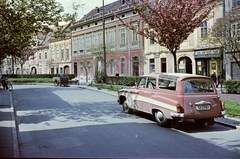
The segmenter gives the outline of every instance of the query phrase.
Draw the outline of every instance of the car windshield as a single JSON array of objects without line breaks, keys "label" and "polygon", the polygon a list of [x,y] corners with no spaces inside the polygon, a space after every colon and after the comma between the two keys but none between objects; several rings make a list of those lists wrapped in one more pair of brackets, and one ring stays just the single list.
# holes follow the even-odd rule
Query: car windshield
[{"label": "car windshield", "polygon": [[184,92],[187,93],[197,93],[210,92],[214,92],[214,91],[213,87],[214,88],[211,81],[209,80],[207,80],[203,79],[205,80],[199,79],[201,80],[190,79],[192,80],[188,80],[184,81]]}]

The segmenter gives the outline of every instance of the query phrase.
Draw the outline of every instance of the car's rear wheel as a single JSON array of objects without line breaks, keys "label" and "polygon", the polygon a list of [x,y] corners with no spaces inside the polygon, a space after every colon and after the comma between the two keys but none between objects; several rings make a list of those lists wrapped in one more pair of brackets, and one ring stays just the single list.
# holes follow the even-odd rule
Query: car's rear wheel
[{"label": "car's rear wheel", "polygon": [[197,125],[202,125],[206,124],[207,120],[205,119],[194,119],[194,120]]},{"label": "car's rear wheel", "polygon": [[154,114],[155,118],[155,119],[157,123],[159,126],[164,126],[162,127],[167,126],[167,121],[168,121],[163,112],[162,112],[158,110],[157,112],[156,110]]},{"label": "car's rear wheel", "polygon": [[122,105],[122,107],[124,112],[129,114],[132,113],[133,110],[130,108],[128,106],[125,100],[123,104]]}]

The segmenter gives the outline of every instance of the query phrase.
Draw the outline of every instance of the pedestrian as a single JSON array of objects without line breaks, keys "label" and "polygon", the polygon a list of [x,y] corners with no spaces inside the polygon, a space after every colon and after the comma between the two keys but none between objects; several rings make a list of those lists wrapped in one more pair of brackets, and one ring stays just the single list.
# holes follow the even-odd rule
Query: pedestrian
[{"label": "pedestrian", "polygon": [[217,78],[218,82],[217,87],[220,83],[221,89],[222,87],[223,80],[222,75],[220,71]]},{"label": "pedestrian", "polygon": [[212,75],[211,76],[211,77],[213,80],[216,85],[217,80],[216,75],[216,74],[214,71]]}]

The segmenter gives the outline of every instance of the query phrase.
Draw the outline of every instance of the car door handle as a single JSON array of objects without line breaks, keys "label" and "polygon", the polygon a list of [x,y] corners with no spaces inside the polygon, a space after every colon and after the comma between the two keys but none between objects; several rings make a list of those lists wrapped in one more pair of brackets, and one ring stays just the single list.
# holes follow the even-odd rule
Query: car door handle
[{"label": "car door handle", "polygon": [[153,93],[150,94],[155,95],[156,93],[151,92]]},{"label": "car door handle", "polygon": [[212,97],[213,99],[217,99],[219,97],[214,96],[216,97]]}]

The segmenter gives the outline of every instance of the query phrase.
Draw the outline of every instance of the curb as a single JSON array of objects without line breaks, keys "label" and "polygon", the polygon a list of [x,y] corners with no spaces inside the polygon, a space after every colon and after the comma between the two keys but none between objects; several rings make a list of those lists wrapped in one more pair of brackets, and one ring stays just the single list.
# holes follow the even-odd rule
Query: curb
[{"label": "curb", "polygon": [[9,90],[10,98],[10,105],[12,110],[11,113],[11,122],[12,120],[11,124],[13,141],[13,154],[14,158],[19,158],[19,152],[18,141],[17,132],[16,123],[15,116],[14,112],[15,112],[13,104],[12,95],[12,94]]}]

